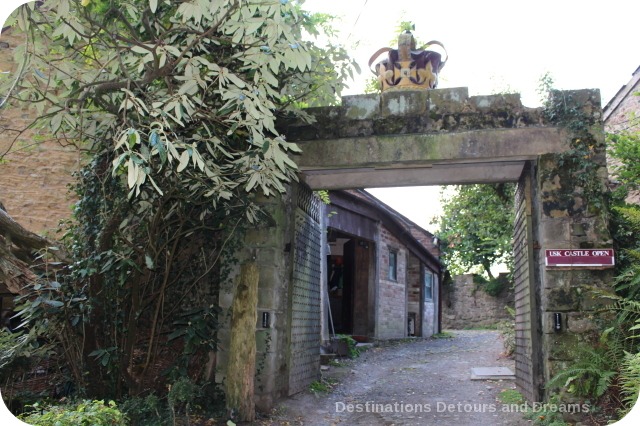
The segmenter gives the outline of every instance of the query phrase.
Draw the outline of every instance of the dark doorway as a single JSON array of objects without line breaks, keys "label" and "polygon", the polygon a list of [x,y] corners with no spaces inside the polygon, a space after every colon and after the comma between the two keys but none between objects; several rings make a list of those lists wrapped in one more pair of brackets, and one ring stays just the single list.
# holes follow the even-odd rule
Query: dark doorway
[{"label": "dark doorway", "polygon": [[335,333],[352,335],[357,341],[366,341],[373,330],[373,322],[369,319],[374,310],[371,305],[373,301],[373,257],[375,252],[373,248],[373,242],[349,235],[334,229],[329,229],[329,242],[330,252],[327,258],[328,282],[328,288],[331,316]]}]

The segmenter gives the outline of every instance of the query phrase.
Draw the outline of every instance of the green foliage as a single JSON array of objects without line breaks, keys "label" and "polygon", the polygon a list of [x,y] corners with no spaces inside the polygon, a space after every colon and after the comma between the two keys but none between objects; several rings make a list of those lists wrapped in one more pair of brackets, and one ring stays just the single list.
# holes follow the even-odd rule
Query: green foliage
[{"label": "green foliage", "polygon": [[190,405],[199,397],[200,391],[199,387],[186,377],[181,377],[171,385],[169,392],[167,396],[168,404],[172,412],[174,425],[176,424],[178,413],[184,412],[185,416],[189,416]]},{"label": "green foliage", "polygon": [[[45,356],[49,353],[50,348],[37,342],[37,331],[30,331],[25,334],[25,331],[11,332],[3,328],[0,331],[0,379],[5,379],[16,369],[18,365],[29,365],[30,358],[41,358]],[[6,379],[1,381],[5,383]]]},{"label": "green foliage", "polygon": [[640,189],[640,163],[637,161],[640,156],[640,133],[636,132],[627,131],[620,133],[614,133],[607,134],[608,155],[618,160],[612,164],[612,174],[618,182],[618,191],[622,191],[626,195],[631,191]]},{"label": "green foliage", "polygon": [[603,396],[615,378],[622,364],[624,353],[624,347],[619,335],[620,331],[610,327],[601,335],[599,343],[595,345],[583,342],[576,345],[570,352],[573,361],[570,366],[564,369],[554,376],[546,385],[547,389],[562,388],[575,395],[581,397],[599,398]]},{"label": "green foliage", "polygon": [[443,209],[443,215],[436,220],[439,226],[438,237],[442,242],[443,259],[452,275],[465,273],[476,267],[481,267],[488,277],[494,279],[490,269],[493,265],[501,262],[510,265],[512,261],[512,249],[511,244],[513,224],[513,202],[514,186],[510,184],[498,184],[494,185],[469,185],[456,187],[456,193],[449,197],[442,197]]},{"label": "green foliage", "polygon": [[162,426],[168,424],[167,420],[169,417],[165,407],[161,403],[158,397],[154,394],[150,394],[143,398],[141,397],[133,397],[126,400],[120,405],[120,409],[126,416],[130,420],[130,424],[134,425],[157,426]]},{"label": "green foliage", "polygon": [[514,389],[503,389],[498,395],[498,400],[503,404],[524,404],[525,400],[521,393]]},{"label": "green foliage", "polygon": [[20,420],[34,426],[76,426],[80,425],[95,426],[125,426],[129,424],[126,418],[118,409],[115,402],[111,401],[107,404],[102,401],[93,401],[85,400],[76,404],[43,406],[36,404],[32,405],[33,412],[19,416]]},{"label": "green foliage", "polygon": [[621,416],[625,415],[636,404],[640,390],[640,352],[633,354],[626,352],[622,367],[620,373],[620,377],[621,381],[620,385],[623,398],[624,407],[621,411]]},{"label": "green foliage", "polygon": [[543,410],[536,410],[530,409],[525,413],[524,418],[530,420],[534,426],[571,426],[563,420],[563,413],[559,410],[554,410],[550,407],[557,407],[562,403],[558,395],[554,393],[549,399],[548,403],[543,405]]},{"label": "green foliage", "polygon": [[328,378],[322,378],[321,380],[317,380],[311,383],[309,387],[310,391],[317,394],[320,393],[329,393],[334,388],[337,383],[336,379]]},{"label": "green foliage", "polygon": [[616,314],[614,326],[619,331],[620,346],[624,346],[624,351],[618,367],[618,382],[621,394],[622,404],[619,414],[624,416],[635,403],[639,392],[640,374],[640,346],[638,342],[640,323],[640,207],[635,204],[626,204],[626,197],[640,188],[640,171],[638,159],[640,155],[640,132],[629,130],[637,120],[637,115],[633,113],[628,118],[629,127],[619,133],[607,135],[608,153],[612,160],[612,177],[618,182],[612,197],[612,233],[617,256],[616,263],[615,294],[600,295],[613,301],[608,310]]},{"label": "green foliage", "polygon": [[514,353],[516,348],[515,329],[515,309],[505,305],[505,309],[509,314],[511,318],[510,320],[505,320],[498,322],[497,329],[500,333],[505,351],[505,356],[512,356]]},{"label": "green foliage", "polygon": [[336,335],[336,339],[347,344],[347,356],[350,358],[356,358],[359,356],[360,352],[356,345],[357,343],[351,336],[342,334]]},{"label": "green foliage", "polygon": [[[31,289],[19,308],[31,332],[60,347],[79,390],[95,398],[164,392],[171,381],[186,376],[195,384],[207,382],[206,359],[217,349],[218,293],[230,284],[229,275],[245,229],[268,219],[255,203],[255,195],[276,196],[286,191],[286,184],[297,179],[297,166],[289,156],[301,150],[276,130],[276,118],[287,114],[309,119],[299,106],[335,104],[344,86],[343,80],[354,72],[354,63],[332,37],[331,17],[306,13],[299,2],[264,0],[249,2],[142,0],[47,0],[46,7],[22,6],[7,23],[26,34],[28,41],[15,52],[24,67],[16,79],[3,79],[0,89],[11,107],[32,106],[38,117],[30,126],[64,145],[75,145],[86,155],[73,190],[77,199],[73,220],[66,225],[63,242],[72,259],[68,266],[48,264],[53,272]],[[168,401],[173,408],[184,409],[180,381]]]},{"label": "green foliage", "polygon": [[540,82],[539,93],[546,95],[543,106],[545,118],[551,123],[565,129],[569,134],[570,145],[569,149],[557,155],[558,167],[571,175],[576,187],[581,188],[582,198],[589,201],[589,205],[582,208],[592,208],[602,214],[606,214],[606,189],[599,174],[600,164],[598,157],[604,154],[606,145],[605,140],[596,136],[601,132],[598,119],[590,110],[585,110],[583,105],[575,100],[572,94],[552,89],[553,81],[549,75],[545,73]]},{"label": "green foliage", "polygon": [[508,286],[509,282],[506,276],[502,275],[491,279],[487,279],[481,275],[473,274],[473,281],[476,285],[476,289],[480,288],[481,289],[490,296],[495,297],[499,296]]}]

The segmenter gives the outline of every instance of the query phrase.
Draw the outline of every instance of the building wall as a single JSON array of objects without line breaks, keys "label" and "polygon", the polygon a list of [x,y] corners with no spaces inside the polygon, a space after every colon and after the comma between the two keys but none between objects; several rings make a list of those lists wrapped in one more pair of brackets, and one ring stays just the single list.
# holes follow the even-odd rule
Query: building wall
[{"label": "building wall", "polygon": [[[9,214],[26,229],[40,234],[54,232],[60,220],[70,218],[75,200],[68,190],[68,185],[73,182],[72,173],[80,168],[80,155],[74,147],[64,147],[54,141],[46,141],[47,137],[37,131],[31,130],[20,135],[15,130],[24,128],[30,123],[36,113],[25,108],[17,108],[7,103],[0,110],[0,199]],[[1,78],[13,78],[18,67],[13,58],[15,48],[24,43],[23,37],[12,34],[11,31],[5,31],[0,37],[0,72],[7,72],[11,74],[0,74]]]},{"label": "building wall", "polygon": [[604,109],[605,128],[607,132],[616,132],[628,130],[640,130],[640,96],[636,95],[640,90],[640,67],[634,74],[631,80],[610,102]]},{"label": "building wall", "polygon": [[[606,106],[603,112],[604,117],[605,131],[609,133],[632,132],[640,131],[640,97],[638,94],[640,91],[640,66],[634,73],[631,80],[616,94]],[[611,181],[616,182],[615,171],[616,167],[620,165],[619,161],[607,155],[607,163]],[[626,201],[630,203],[640,204],[640,191],[632,191],[627,198]]]},{"label": "building wall", "polygon": [[497,297],[491,296],[477,287],[473,280],[473,275],[466,274],[454,277],[452,282],[444,287],[442,309],[442,328],[447,329],[458,329],[491,326],[502,320],[512,320],[504,306],[514,307],[514,294],[511,288],[507,289]]},{"label": "building wall", "polygon": [[414,331],[413,335],[418,336],[422,336],[422,321],[419,321],[421,313],[421,297],[422,265],[418,258],[409,252],[407,266],[407,309],[409,317],[414,317],[415,319]]},{"label": "building wall", "polygon": [[[378,250],[380,262],[378,286],[376,338],[383,339],[401,338],[407,336],[407,313],[406,294],[407,272],[407,249],[384,226],[380,225]],[[389,280],[389,252],[391,248],[397,252],[397,280]]]}]

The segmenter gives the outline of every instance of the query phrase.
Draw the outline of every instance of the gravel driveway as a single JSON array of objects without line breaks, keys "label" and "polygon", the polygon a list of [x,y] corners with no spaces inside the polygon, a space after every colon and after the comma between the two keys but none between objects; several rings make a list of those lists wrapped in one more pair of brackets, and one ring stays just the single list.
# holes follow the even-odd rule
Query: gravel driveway
[{"label": "gravel driveway", "polygon": [[264,425],[439,425],[466,425],[481,426],[508,425],[512,426],[529,424],[517,410],[503,412],[504,406],[496,397],[502,389],[515,389],[513,380],[471,380],[470,370],[474,367],[508,367],[514,372],[514,361],[500,356],[503,349],[498,332],[490,330],[457,330],[451,332],[453,338],[407,340],[369,349],[356,359],[341,361],[342,366],[332,366],[322,376],[335,383],[328,392],[316,392],[306,391],[283,401],[269,418],[259,422]]}]

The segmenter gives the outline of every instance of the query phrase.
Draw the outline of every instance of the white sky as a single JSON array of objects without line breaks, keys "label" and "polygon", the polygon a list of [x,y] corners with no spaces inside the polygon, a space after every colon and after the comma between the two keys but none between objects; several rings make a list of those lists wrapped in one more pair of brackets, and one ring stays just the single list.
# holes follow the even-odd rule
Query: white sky
[{"label": "white sky", "polygon": [[[306,0],[303,5],[307,10],[332,14],[340,17],[341,21],[334,26],[339,32],[341,43],[350,50],[361,66],[362,73],[345,94],[363,93],[364,82],[370,75],[367,65],[370,56],[381,47],[397,47],[390,42],[394,37],[396,25],[401,21],[413,21],[416,27],[414,34],[420,41],[438,40],[446,46],[450,58],[440,76],[439,87],[468,87],[471,95],[490,94],[508,89],[521,93],[525,106],[538,106],[539,97],[536,91],[540,77],[546,72],[550,72],[558,89],[600,88],[603,107],[631,77],[632,72],[640,65],[640,39],[639,35],[640,1],[626,0],[593,1],[585,0],[539,0],[532,2],[520,2],[512,0],[445,0],[433,1],[397,0],[393,1],[371,0]],[[436,230],[429,223],[432,216],[439,213],[439,187],[420,187],[416,188],[388,188],[371,190],[373,194],[415,222],[432,231]],[[12,11],[25,0],[0,0],[0,23]]]}]

